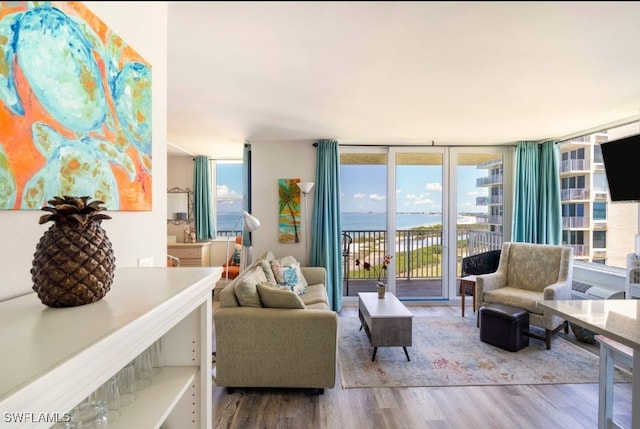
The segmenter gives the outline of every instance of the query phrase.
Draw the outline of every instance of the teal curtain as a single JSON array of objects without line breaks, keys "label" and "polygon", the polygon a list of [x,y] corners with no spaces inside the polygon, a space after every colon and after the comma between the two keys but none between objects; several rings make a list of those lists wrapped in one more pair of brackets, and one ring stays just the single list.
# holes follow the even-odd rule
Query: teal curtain
[{"label": "teal curtain", "polygon": [[198,241],[205,241],[214,239],[216,235],[213,219],[213,213],[211,187],[210,168],[208,157],[204,156],[196,156],[194,167],[194,218],[196,229],[196,236]]},{"label": "teal curtain", "polygon": [[342,304],[342,265],[340,211],[340,175],[340,166],[338,146],[338,142],[334,140],[317,140],[316,185],[312,226],[311,266],[321,266],[327,269],[327,289],[331,310],[340,311]]},{"label": "teal curtain", "polygon": [[540,150],[539,198],[538,211],[538,243],[543,244],[550,244],[557,245],[561,244],[562,232],[562,222],[559,167],[559,150],[556,141],[547,141],[541,145]]},{"label": "teal curtain", "polygon": [[561,215],[560,188],[558,166],[558,150],[555,142],[550,141],[543,144],[536,142],[517,142],[516,147],[516,153],[514,189],[514,206],[511,241],[544,244],[560,244],[561,238]]}]

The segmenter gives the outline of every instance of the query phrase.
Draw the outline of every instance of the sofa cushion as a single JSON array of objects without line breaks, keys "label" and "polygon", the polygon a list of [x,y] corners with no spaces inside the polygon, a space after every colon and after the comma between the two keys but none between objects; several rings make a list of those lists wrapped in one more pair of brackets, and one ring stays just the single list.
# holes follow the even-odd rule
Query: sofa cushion
[{"label": "sofa cushion", "polygon": [[259,294],[257,289],[257,285],[262,282],[267,280],[267,279],[260,265],[253,265],[251,268],[241,274],[235,281],[234,291],[237,299],[240,306],[247,307],[262,307],[262,305]]},{"label": "sofa cushion", "polygon": [[298,295],[291,291],[287,287],[283,287],[267,282],[262,282],[256,286],[263,306],[269,308],[298,309],[305,309],[305,304]]},{"label": "sofa cushion", "polygon": [[307,288],[307,293],[301,296],[303,302],[308,306],[312,304],[319,303],[323,303],[328,304],[328,298],[324,284],[317,284],[315,285],[309,285]]},{"label": "sofa cushion", "polygon": [[311,305],[306,305],[306,309],[309,310],[330,310],[330,308],[328,304],[324,302],[317,302],[319,303],[309,304]]},{"label": "sofa cushion", "polygon": [[288,286],[292,292],[302,295],[307,292],[307,284],[300,269],[300,265],[298,262],[286,261],[284,263],[280,260],[273,260],[271,263],[271,267],[277,284]]}]

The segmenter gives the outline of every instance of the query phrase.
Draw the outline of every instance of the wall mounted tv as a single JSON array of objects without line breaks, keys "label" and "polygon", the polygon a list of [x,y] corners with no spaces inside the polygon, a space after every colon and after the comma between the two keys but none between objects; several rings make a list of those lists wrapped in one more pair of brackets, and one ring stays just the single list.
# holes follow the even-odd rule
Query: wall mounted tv
[{"label": "wall mounted tv", "polygon": [[618,202],[626,201],[629,202],[640,202],[640,185],[638,182],[636,174],[640,169],[640,134],[635,135],[607,142],[601,144],[601,148],[611,201]]}]

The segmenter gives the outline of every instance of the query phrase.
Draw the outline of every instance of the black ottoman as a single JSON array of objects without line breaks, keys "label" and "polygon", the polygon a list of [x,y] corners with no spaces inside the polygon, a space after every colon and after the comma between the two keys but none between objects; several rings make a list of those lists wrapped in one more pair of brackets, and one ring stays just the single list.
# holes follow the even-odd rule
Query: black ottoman
[{"label": "black ottoman", "polygon": [[501,348],[505,350],[515,352],[529,345],[529,338],[528,334],[529,326],[529,313],[524,309],[506,305],[493,303],[488,303],[479,308],[480,336],[481,341]]}]

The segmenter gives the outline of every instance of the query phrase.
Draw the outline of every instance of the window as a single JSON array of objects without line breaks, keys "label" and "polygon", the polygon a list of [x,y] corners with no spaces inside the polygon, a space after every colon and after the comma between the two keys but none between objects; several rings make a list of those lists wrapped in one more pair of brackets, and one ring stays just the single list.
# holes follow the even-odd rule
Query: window
[{"label": "window", "polygon": [[593,219],[596,220],[606,220],[606,215],[607,203],[603,202],[594,202],[593,205]]},{"label": "window", "polygon": [[604,231],[594,231],[593,234],[593,247],[597,249],[605,249],[606,247],[606,232]]},{"label": "window", "polygon": [[242,231],[242,223],[238,221],[242,214],[243,195],[242,184],[242,160],[214,160],[212,166],[215,173],[212,175],[215,181],[213,188],[215,193],[214,199],[215,209],[215,219],[217,236],[239,235]]}]

